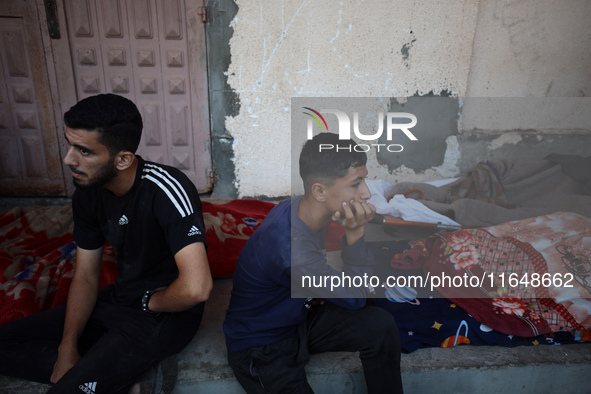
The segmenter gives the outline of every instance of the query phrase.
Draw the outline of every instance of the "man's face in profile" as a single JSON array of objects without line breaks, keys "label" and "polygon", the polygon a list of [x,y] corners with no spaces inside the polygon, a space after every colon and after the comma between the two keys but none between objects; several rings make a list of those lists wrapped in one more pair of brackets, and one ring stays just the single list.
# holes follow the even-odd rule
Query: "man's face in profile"
[{"label": "man's face in profile", "polygon": [[105,145],[101,144],[98,140],[100,133],[96,131],[66,128],[65,137],[69,145],[68,151],[63,161],[65,165],[69,166],[72,172],[74,186],[81,188],[88,188],[106,185],[117,176],[118,172],[115,166],[113,158]]},{"label": "man's face in profile", "polygon": [[365,179],[368,173],[366,166],[355,167],[351,166],[348,170],[346,175],[340,178],[337,178],[332,185],[328,186],[325,185],[328,208],[333,212],[339,211],[343,215],[343,202],[350,204],[353,202],[366,202],[371,196],[368,186],[366,184]]}]

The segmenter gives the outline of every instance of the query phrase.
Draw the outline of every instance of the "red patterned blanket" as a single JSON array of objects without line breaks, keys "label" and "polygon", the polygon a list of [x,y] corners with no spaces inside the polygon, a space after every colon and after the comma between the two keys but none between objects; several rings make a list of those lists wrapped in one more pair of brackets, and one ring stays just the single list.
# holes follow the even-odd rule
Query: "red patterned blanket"
[{"label": "red patterned blanket", "polygon": [[[0,325],[4,324],[58,305],[65,303],[76,261],[76,246],[72,238],[73,220],[70,206],[45,207],[17,208],[0,215]],[[208,247],[208,257],[213,277],[228,277],[232,275],[237,258],[246,241],[275,204],[256,200],[213,200],[202,201]],[[117,274],[116,260],[112,248],[107,244],[104,249],[100,283],[101,287],[113,282]]]},{"label": "red patterned blanket", "polygon": [[510,222],[482,229],[471,229],[438,234],[425,240],[410,243],[414,246],[406,253],[395,257],[392,266],[396,268],[422,268],[429,281],[444,284],[443,278],[449,278],[445,287],[437,285],[437,290],[444,296],[467,311],[477,320],[502,333],[527,337],[561,331],[579,331],[591,328],[591,219],[574,213],[561,212],[529,219]]}]

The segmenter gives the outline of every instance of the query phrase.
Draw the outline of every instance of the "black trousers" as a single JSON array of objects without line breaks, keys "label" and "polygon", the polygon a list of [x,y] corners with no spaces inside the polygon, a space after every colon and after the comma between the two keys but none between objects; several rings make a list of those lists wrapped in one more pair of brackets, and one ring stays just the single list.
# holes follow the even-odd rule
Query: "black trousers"
[{"label": "black trousers", "polygon": [[[90,386],[93,394],[110,393],[127,393],[142,373],[166,357],[178,353],[192,340],[201,322],[203,305],[196,307],[191,312],[163,313],[156,316],[145,312],[140,309],[112,304],[99,300],[81,337],[78,345],[82,359],[71,369],[50,389],[47,393],[80,393]],[[49,383],[57,357],[64,326],[65,306],[61,306],[13,322],[0,328],[0,374],[27,379],[43,383]]]},{"label": "black trousers", "polygon": [[359,310],[348,310],[327,302],[312,307],[306,321],[299,326],[297,332],[292,336],[272,344],[256,347],[239,352],[228,352],[228,359],[236,377],[247,393],[314,393],[307,380],[304,368],[308,362],[311,354],[332,351],[359,351],[359,356],[362,362],[368,393],[403,393],[400,369],[400,341],[397,327],[391,314],[380,308],[372,306],[366,306]]}]

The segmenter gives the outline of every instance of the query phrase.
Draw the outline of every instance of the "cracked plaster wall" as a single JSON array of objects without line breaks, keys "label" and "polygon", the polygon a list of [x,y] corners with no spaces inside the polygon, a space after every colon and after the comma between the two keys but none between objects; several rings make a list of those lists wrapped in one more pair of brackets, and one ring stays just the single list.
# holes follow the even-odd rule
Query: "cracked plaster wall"
[{"label": "cracked plaster wall", "polygon": [[[500,96],[587,95],[590,86],[588,76],[590,54],[589,19],[579,16],[590,9],[585,0],[560,2],[552,0],[496,1],[463,0],[445,1],[379,0],[338,1],[236,0],[238,11],[231,24],[234,33],[230,41],[231,61],[227,71],[228,84],[239,97],[241,111],[235,116],[226,116],[225,127],[234,139],[233,146],[236,184],[239,197],[258,196],[277,197],[291,194],[290,171],[290,101],[291,97],[404,97],[448,93],[459,96]],[[445,137],[446,151],[441,164],[419,172],[403,165],[394,170],[378,163],[375,153],[370,153],[368,167],[371,178],[380,178],[395,182],[405,180],[417,181],[456,176],[478,158],[466,154],[461,144],[471,144],[459,134]],[[502,140],[487,137],[493,150],[523,141],[518,134]],[[564,36],[562,30],[574,21],[576,28],[588,28],[583,31],[571,31]],[[574,9],[563,10],[559,5],[571,2]],[[571,61],[576,63],[570,75],[566,69]],[[470,120],[478,126],[478,116]],[[586,35],[586,41],[581,43],[580,35]],[[579,51],[582,44],[587,50]]]}]

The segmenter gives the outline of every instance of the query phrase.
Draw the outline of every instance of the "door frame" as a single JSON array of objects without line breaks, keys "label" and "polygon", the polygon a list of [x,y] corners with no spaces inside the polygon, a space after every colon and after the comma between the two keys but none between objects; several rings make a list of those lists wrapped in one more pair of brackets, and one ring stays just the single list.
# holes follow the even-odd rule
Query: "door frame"
[{"label": "door frame", "polygon": [[[67,28],[64,4],[64,0],[53,0],[56,4],[57,18],[61,36],[58,40],[50,38],[45,8],[45,0],[35,0],[37,4],[42,41],[45,51],[45,55],[50,88],[53,103],[56,131],[60,156],[61,159],[66,155],[68,148],[66,141],[62,136],[65,126],[63,119],[63,113],[77,102],[77,98],[75,86],[72,82],[72,77],[74,74],[72,66],[70,46],[66,29]],[[75,188],[72,181],[71,172],[67,166],[62,163],[62,170],[66,186],[66,192],[67,196],[72,196]]]}]

